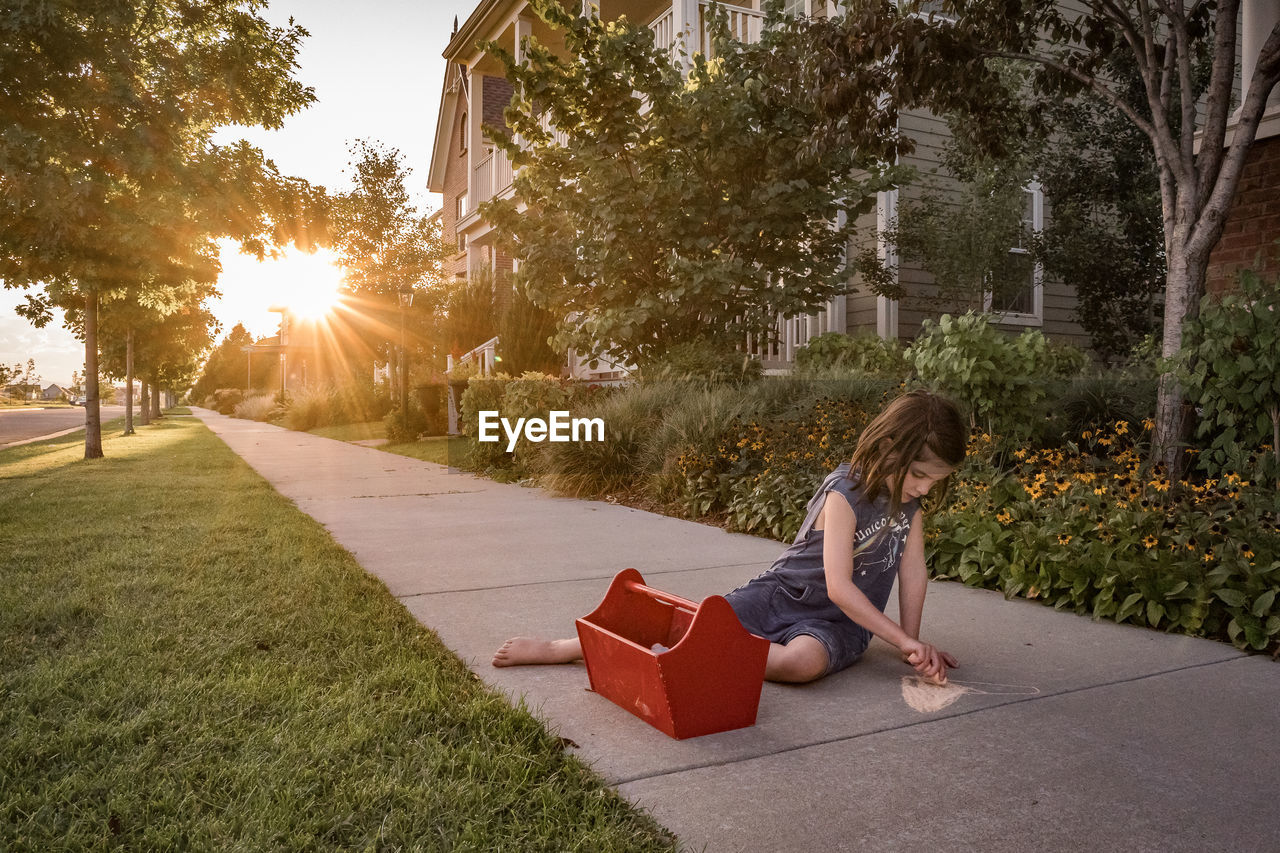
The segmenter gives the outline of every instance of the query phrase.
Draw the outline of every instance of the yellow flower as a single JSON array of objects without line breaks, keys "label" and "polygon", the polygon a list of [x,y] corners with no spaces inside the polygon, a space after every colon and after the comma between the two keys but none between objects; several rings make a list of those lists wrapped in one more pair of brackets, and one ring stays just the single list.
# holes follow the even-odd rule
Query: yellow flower
[{"label": "yellow flower", "polygon": [[1149,549],[1154,547],[1158,544],[1158,540],[1155,536],[1151,535],[1147,535],[1142,541],[1144,546]]},{"label": "yellow flower", "polygon": [[1065,545],[1069,544],[1072,539],[1072,536],[1068,534],[1058,534],[1057,540],[1060,545]]},{"label": "yellow flower", "polygon": [[1117,435],[1125,435],[1128,431],[1128,424],[1124,421],[1117,421],[1115,424],[1115,431]]},{"label": "yellow flower", "polygon": [[1104,495],[1108,492],[1105,487],[1096,487],[1093,491],[1094,494],[1099,496]]},{"label": "yellow flower", "polygon": [[1004,525],[1011,523],[1013,519],[1011,515],[1007,510],[1002,510],[996,517],[998,522]]}]

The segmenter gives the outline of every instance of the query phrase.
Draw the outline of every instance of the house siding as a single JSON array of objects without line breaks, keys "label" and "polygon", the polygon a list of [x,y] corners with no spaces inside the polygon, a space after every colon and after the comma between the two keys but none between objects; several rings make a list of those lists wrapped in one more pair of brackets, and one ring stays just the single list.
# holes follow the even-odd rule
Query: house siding
[{"label": "house siding", "polygon": [[[960,185],[947,175],[942,162],[950,132],[945,120],[927,111],[902,112],[899,121],[900,130],[914,142],[914,150],[902,156],[899,163],[916,169],[921,179],[901,188],[899,192],[899,203],[919,202],[924,194],[923,179],[931,179],[945,192]],[[898,336],[906,341],[919,335],[923,320],[936,317],[947,310],[966,311],[964,306],[941,307],[936,304],[937,288],[932,276],[919,261],[900,260],[899,280],[907,294],[899,303]],[[1088,346],[1088,337],[1075,318],[1076,297],[1073,288],[1061,282],[1046,278],[1042,287],[1042,322],[1031,325],[1051,338],[1079,346]],[[1028,326],[1010,322],[1001,326],[1015,333]],[[1046,222],[1051,214],[1047,200],[1045,214]]]}]

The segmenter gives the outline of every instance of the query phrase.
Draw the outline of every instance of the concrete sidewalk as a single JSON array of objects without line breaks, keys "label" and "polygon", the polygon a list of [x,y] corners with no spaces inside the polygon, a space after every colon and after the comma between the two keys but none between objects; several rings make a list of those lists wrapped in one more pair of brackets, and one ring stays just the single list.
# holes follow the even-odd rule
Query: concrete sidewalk
[{"label": "concrete sidewalk", "polygon": [[931,584],[925,634],[961,659],[955,678],[975,689],[940,711],[920,713],[905,702],[901,679],[911,671],[879,640],[855,668],[809,686],[765,685],[755,727],[683,741],[672,740],[591,691],[582,665],[496,669],[488,664],[494,650],[512,634],[573,635],[573,620],[596,607],[616,571],[634,565],[652,585],[692,599],[725,592],[767,567],[781,550],[777,543],[611,504],[552,497],[540,490],[499,484],[409,458],[196,409],[198,416],[279,491],[320,522],[485,681],[528,705],[609,781],[694,848],[712,851],[935,850],[1280,850],[1280,669],[1268,659],[1242,655],[1228,646],[1085,618],[949,583]]}]

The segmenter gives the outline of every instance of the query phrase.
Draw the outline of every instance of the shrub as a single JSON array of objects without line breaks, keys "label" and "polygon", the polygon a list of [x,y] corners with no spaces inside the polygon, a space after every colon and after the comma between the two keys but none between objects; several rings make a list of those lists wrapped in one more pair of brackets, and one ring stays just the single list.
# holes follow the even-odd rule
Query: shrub
[{"label": "shrub", "polygon": [[500,472],[510,472],[515,464],[511,454],[505,453],[505,442],[483,443],[478,441],[478,412],[485,410],[501,410],[502,398],[510,378],[505,373],[485,377],[475,376],[470,379],[459,401],[459,425],[461,433],[467,438],[466,451],[460,462],[461,466],[470,470],[489,473],[501,476]]},{"label": "shrub", "polygon": [[329,398],[331,406],[328,416],[330,425],[373,422],[381,419],[390,411],[392,404],[390,397],[377,391],[371,381],[353,381],[330,387]]},{"label": "shrub", "polygon": [[[558,378],[535,371],[528,371],[506,384],[499,409],[502,416],[510,419],[514,423],[516,418],[547,418],[552,410],[565,410],[569,399],[569,392]],[[522,476],[532,473],[536,468],[538,457],[550,443],[537,444],[524,441],[518,441],[513,452],[512,467]]]},{"label": "shrub", "polygon": [[1217,476],[1231,470],[1253,478],[1280,479],[1280,293],[1274,284],[1265,284],[1257,274],[1247,271],[1241,274],[1240,293],[1227,293],[1220,301],[1209,295],[1202,301],[1198,318],[1187,323],[1187,343],[1178,360],[1179,376],[1189,396],[1202,409],[1197,436],[1208,441],[1200,462],[1206,471]]},{"label": "shrub", "polygon": [[1085,351],[1068,343],[1055,341],[1047,341],[1044,362],[1041,368],[1043,375],[1048,378],[1071,379],[1081,377],[1091,364],[1091,359]]},{"label": "shrub", "polygon": [[284,408],[277,404],[275,396],[270,394],[261,394],[245,398],[234,410],[234,417],[266,422],[280,418],[285,412]]},{"label": "shrub", "polygon": [[812,375],[831,370],[841,370],[903,378],[911,371],[904,357],[904,347],[897,341],[885,340],[873,335],[863,335],[851,336],[831,331],[813,338],[796,352],[796,371],[802,375]]},{"label": "shrub", "polygon": [[677,343],[660,356],[645,365],[642,376],[645,383],[695,380],[716,384],[741,384],[758,380],[762,373],[762,366],[759,361],[742,352],[722,349],[704,341]]},{"label": "shrub", "polygon": [[447,415],[447,401],[448,385],[444,383],[433,383],[416,386],[413,390],[425,420],[424,432],[428,435],[444,435],[447,431],[448,424]]},{"label": "shrub", "polygon": [[1246,482],[1235,474],[1202,482],[1176,481],[1144,470],[1142,459],[1152,423],[1148,420],[1135,431],[1124,420],[1102,430],[1081,433],[1079,446],[1045,451],[1005,450],[989,433],[975,436],[945,509],[934,517],[925,538],[934,574],[1102,618],[1228,640],[1241,648],[1264,649],[1280,638],[1280,610],[1275,603],[1280,581],[1280,509],[1274,489]]},{"label": "shrub", "polygon": [[236,407],[243,401],[245,394],[241,389],[219,389],[214,391],[210,398],[205,399],[205,406],[225,415],[233,415]]},{"label": "shrub", "polygon": [[1082,432],[1111,428],[1116,422],[1123,422],[1136,431],[1143,421],[1154,416],[1156,388],[1155,381],[1106,377],[1083,379],[1052,385],[1043,406],[1044,416],[1039,419],[1039,442],[1040,446],[1059,447],[1076,440]]},{"label": "shrub", "polygon": [[334,422],[332,416],[334,406],[331,389],[323,386],[308,387],[289,393],[285,425],[292,430],[305,431],[318,427],[330,425]]},{"label": "shrub", "polygon": [[646,441],[669,411],[681,405],[695,385],[669,382],[635,385],[591,396],[573,410],[576,417],[601,418],[605,425],[603,441],[547,444],[539,457],[537,472],[547,486],[559,492],[575,496],[600,495],[642,487],[646,479],[642,451]]},{"label": "shrub", "polygon": [[970,312],[960,317],[943,316],[937,323],[927,319],[923,321],[921,334],[906,352],[906,358],[924,384],[956,400],[968,409],[973,427],[983,424],[989,433],[998,430],[1008,434],[1024,434],[1029,430],[1036,402],[1045,395],[1040,373],[1047,361],[1047,342],[1039,330],[1028,330],[1016,338],[1011,338],[990,325],[988,316]]},{"label": "shrub", "polygon": [[414,442],[427,430],[427,420],[423,412],[418,407],[410,405],[407,409],[398,406],[389,411],[384,418],[387,440],[392,444],[402,444]]}]

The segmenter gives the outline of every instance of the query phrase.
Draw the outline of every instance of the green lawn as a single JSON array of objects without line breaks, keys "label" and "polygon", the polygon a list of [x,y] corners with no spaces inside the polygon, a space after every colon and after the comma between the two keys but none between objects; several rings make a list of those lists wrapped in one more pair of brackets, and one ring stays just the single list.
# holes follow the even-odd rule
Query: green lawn
[{"label": "green lawn", "polygon": [[[382,445],[377,449],[443,465],[450,465],[450,452],[460,453],[465,446],[465,439],[460,436],[437,436],[425,438],[415,442],[390,445]],[[312,434],[344,441],[355,441],[386,438],[385,424],[380,421],[375,422],[315,428],[307,432]]]},{"label": "green lawn", "polygon": [[386,437],[386,430],[384,422],[380,421],[373,422],[321,427],[307,430],[311,434],[348,442],[375,439],[382,439]]},{"label": "green lawn", "polygon": [[385,445],[380,448],[385,451],[443,465],[449,465],[451,452],[457,458],[465,446],[465,438],[461,436],[439,436],[425,438],[416,442],[401,444]]},{"label": "green lawn", "polygon": [[79,434],[0,452],[0,850],[174,849],[657,850],[675,846],[668,833],[620,799],[526,712],[488,690],[315,523],[274,491],[195,419],[170,417],[128,438],[104,429],[105,459],[85,462]]}]

